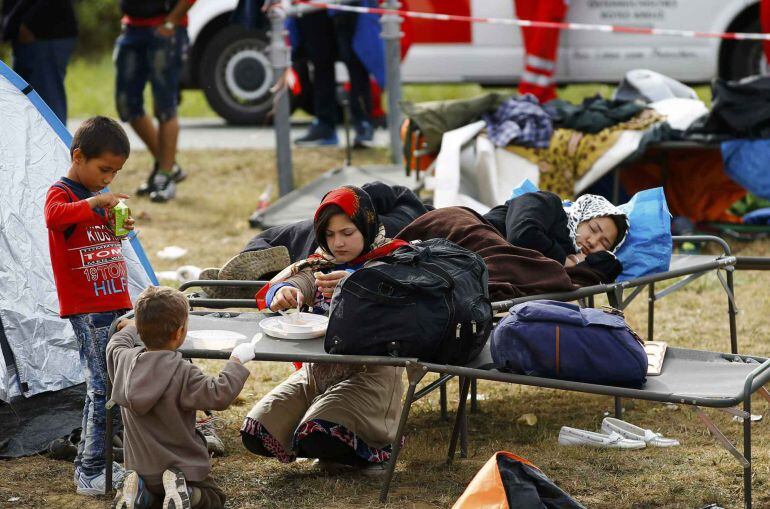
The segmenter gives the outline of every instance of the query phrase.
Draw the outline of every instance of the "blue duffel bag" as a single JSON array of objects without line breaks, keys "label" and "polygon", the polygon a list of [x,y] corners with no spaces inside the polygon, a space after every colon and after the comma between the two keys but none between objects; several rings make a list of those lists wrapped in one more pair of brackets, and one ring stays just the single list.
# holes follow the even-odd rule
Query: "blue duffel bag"
[{"label": "blue duffel bag", "polygon": [[494,330],[491,343],[491,353],[493,361],[499,368],[526,375],[608,385],[640,387],[644,384],[647,370],[647,358],[642,341],[628,326],[619,312],[614,313],[592,308],[582,308],[573,304],[547,300],[539,300],[517,305],[510,309],[510,314],[502,320]]}]

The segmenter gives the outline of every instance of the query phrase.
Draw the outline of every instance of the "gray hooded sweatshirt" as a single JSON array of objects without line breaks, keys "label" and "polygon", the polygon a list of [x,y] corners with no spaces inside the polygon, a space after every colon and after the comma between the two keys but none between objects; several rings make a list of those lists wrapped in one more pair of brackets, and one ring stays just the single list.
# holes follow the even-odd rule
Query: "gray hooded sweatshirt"
[{"label": "gray hooded sweatshirt", "polygon": [[249,374],[248,369],[236,361],[229,361],[217,376],[207,376],[196,366],[184,360],[178,351],[148,351],[142,346],[135,346],[139,339],[137,328],[129,326],[113,335],[107,347],[108,372],[113,384],[112,399],[120,406],[124,425],[124,452],[126,468],[136,471],[150,485],[162,484],[162,472],[172,466],[181,469],[187,480],[195,482],[205,480],[211,469],[205,439],[195,430],[196,410],[225,410],[240,392]]}]

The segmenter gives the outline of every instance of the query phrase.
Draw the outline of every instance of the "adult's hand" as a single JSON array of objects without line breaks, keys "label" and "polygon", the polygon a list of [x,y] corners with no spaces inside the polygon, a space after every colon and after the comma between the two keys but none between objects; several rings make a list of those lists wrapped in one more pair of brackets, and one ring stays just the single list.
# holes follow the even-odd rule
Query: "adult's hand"
[{"label": "adult's hand", "polygon": [[585,261],[585,255],[582,253],[575,254],[571,254],[566,257],[564,267],[572,267],[584,261]]},{"label": "adult's hand", "polygon": [[275,294],[270,304],[270,309],[273,311],[278,311],[297,307],[297,302],[299,291],[296,287],[290,286],[282,286]]},{"label": "adult's hand", "polygon": [[326,274],[318,272],[314,274],[316,278],[316,285],[321,291],[322,295],[326,298],[331,297],[337,285],[341,283],[350,273],[343,270],[335,271]]}]

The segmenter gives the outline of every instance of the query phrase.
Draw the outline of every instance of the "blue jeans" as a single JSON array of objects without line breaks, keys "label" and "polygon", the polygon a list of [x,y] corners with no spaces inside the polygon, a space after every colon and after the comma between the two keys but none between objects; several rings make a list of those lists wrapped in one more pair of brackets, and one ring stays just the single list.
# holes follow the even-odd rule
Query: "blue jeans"
[{"label": "blue jeans", "polygon": [[61,121],[66,125],[67,113],[67,107],[64,83],[67,66],[76,44],[76,38],[62,38],[58,39],[40,40],[26,44],[14,42],[12,47],[13,53],[13,65],[14,71],[30,84]]},{"label": "blue jeans", "polygon": [[[106,424],[105,405],[108,398],[106,388],[108,377],[106,359],[106,350],[110,325],[114,320],[122,315],[125,311],[107,312],[75,315],[68,317],[75,332],[79,348],[80,359],[86,383],[86,395],[83,414],[81,439],[75,461],[75,467],[90,476],[104,470],[104,459]],[[113,434],[118,432],[121,427],[120,411],[112,411],[113,423]]]},{"label": "blue jeans", "polygon": [[174,36],[166,37],[160,35],[155,27],[134,27],[126,26],[116,41],[114,57],[116,68],[116,106],[121,119],[126,122],[145,116],[143,93],[146,83],[150,83],[153,97],[154,115],[161,123],[176,117],[179,98],[179,85],[183,60],[186,54],[188,43],[187,30],[183,27],[176,27]]}]

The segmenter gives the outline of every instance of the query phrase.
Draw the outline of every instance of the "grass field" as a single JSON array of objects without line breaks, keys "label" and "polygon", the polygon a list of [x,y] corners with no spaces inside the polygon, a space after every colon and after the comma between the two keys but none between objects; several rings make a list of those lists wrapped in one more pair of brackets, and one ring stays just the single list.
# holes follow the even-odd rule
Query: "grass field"
[{"label": "grass field", "polygon": [[[651,448],[638,451],[597,450],[557,447],[558,429],[563,425],[595,430],[612,406],[611,398],[480,382],[480,414],[470,416],[470,456],[446,467],[444,460],[452,423],[441,420],[437,392],[417,403],[409,420],[407,442],[400,459],[387,508],[449,508],[479,469],[496,450],[507,450],[533,461],[561,487],[589,508],[609,509],[696,508],[715,502],[728,509],[742,506],[742,471],[736,461],[715,442],[688,407],[625,401],[625,419],[679,439],[683,446],[668,450]],[[248,229],[247,220],[260,193],[275,174],[274,154],[270,151],[191,151],[180,154],[180,162],[191,175],[179,188],[178,200],[160,206],[138,198],[130,200],[143,243],[157,271],[185,265],[218,266],[241,248],[256,231]],[[380,481],[352,475],[335,477],[322,474],[306,462],[287,465],[249,454],[240,444],[238,429],[250,406],[291,372],[290,364],[261,362],[248,364],[252,374],[243,392],[230,409],[219,414],[226,422],[220,432],[230,454],[214,461],[213,473],[230,497],[228,508],[339,508],[383,507],[376,502]],[[656,339],[668,340],[672,345],[724,351],[729,348],[726,301],[717,278],[710,274],[659,302],[656,315]],[[94,509],[108,507],[108,500],[75,496],[71,465],[39,456],[0,463],[0,507]],[[767,297],[770,273],[737,273],[736,280],[740,348],[745,352],[769,356],[770,301]],[[755,507],[770,507],[770,434],[766,403],[756,398],[753,411],[765,414],[766,420],[755,424],[754,455]],[[343,160],[341,150],[295,150],[294,160],[298,185],[308,181]],[[145,152],[135,152],[112,186],[114,190],[131,194],[149,170],[150,160]],[[734,442],[738,440],[741,426],[724,413],[708,410],[710,416]],[[627,314],[630,324],[643,334],[646,326],[645,298],[637,298]],[[188,254],[175,262],[160,260],[155,254],[166,245],[178,245],[188,249]],[[770,256],[770,241],[734,246],[742,254]],[[385,151],[368,151],[356,157],[362,164],[386,162]],[[533,427],[517,423],[517,417],[532,412],[539,418]],[[199,362],[210,374],[221,368],[221,361]],[[450,383],[450,406],[457,403],[457,383]]]}]

